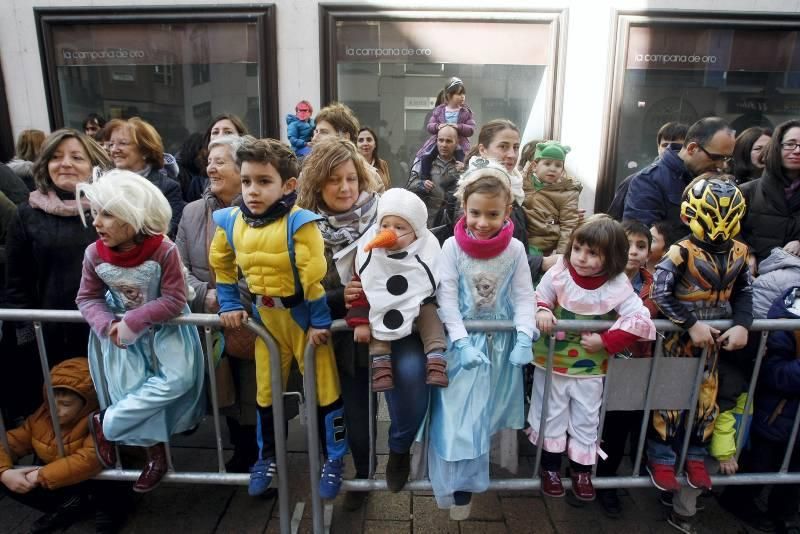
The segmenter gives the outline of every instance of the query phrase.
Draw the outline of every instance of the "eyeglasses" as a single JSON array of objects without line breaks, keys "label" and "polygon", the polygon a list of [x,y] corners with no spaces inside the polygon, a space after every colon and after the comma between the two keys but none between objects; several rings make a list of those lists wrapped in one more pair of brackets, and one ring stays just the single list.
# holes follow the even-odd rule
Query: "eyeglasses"
[{"label": "eyeglasses", "polygon": [[790,142],[785,142],[781,143],[782,149],[789,152],[792,152],[796,150],[800,144],[794,141],[788,141]]},{"label": "eyeglasses", "polygon": [[123,140],[113,141],[113,140],[108,142],[107,146],[110,148],[114,148],[116,146],[122,148],[123,148],[132,144],[130,141]]},{"label": "eyeglasses", "polygon": [[710,160],[717,162],[721,162],[727,164],[732,160],[732,156],[721,154],[717,154],[708,152],[703,146],[698,144],[697,146],[703,151]]}]

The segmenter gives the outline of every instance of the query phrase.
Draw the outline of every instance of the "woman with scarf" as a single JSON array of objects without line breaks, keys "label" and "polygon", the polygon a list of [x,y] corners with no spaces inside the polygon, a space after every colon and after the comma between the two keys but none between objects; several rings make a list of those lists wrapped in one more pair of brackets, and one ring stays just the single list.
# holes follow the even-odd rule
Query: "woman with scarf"
[{"label": "woman with scarf", "polygon": [[[376,221],[378,198],[364,161],[353,143],[338,137],[317,142],[304,164],[299,187],[298,205],[324,216],[318,223],[326,244],[325,252],[329,270],[323,282],[333,319],[343,319],[346,314],[344,285],[352,276],[356,244],[361,235]],[[425,359],[422,344],[416,335],[392,344],[395,388],[386,394],[391,421],[389,432],[390,453],[387,468],[387,482],[391,491],[400,491],[407,480],[410,468],[410,448],[427,408],[428,391],[425,382]],[[355,344],[352,331],[343,331],[332,335],[345,408],[345,422],[357,478],[369,478],[369,397],[370,393],[368,348],[366,344]],[[353,511],[363,505],[367,492],[347,492],[344,506]]]},{"label": "woman with scarf", "polygon": [[[93,226],[83,227],[78,210],[89,211],[88,203],[75,201],[76,184],[90,180],[94,166],[109,168],[111,163],[104,150],[90,137],[71,129],[62,129],[51,134],[43,143],[41,152],[33,167],[35,190],[31,192],[27,201],[20,204],[9,228],[6,241],[7,275],[5,290],[0,299],[0,307],[22,309],[26,308],[66,310],[76,310],[75,299],[80,283],[84,249],[98,238]],[[12,346],[14,329],[9,324],[4,327],[5,338],[0,352],[3,356],[3,375],[8,381],[8,387],[0,386],[17,409],[34,408],[41,400],[40,392],[41,374],[36,357],[20,357],[20,351],[36,351],[32,326],[28,323],[16,323],[16,346]],[[50,367],[69,358],[87,355],[89,327],[83,323],[47,323],[42,327]]]}]

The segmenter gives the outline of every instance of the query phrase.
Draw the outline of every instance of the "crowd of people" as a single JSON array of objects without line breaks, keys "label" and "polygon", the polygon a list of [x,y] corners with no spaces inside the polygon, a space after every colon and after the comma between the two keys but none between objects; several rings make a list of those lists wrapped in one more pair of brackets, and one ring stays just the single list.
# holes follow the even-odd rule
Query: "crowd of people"
[{"label": "crowd of people", "polygon": [[[668,523],[681,532],[693,532],[698,496],[712,486],[709,474],[775,471],[780,465],[800,399],[797,337],[793,331],[770,333],[749,428],[740,427],[759,339],[748,331],[754,318],[800,317],[800,120],[736,134],[722,118],[706,117],[689,126],[670,122],[659,130],[657,160],[621,182],[607,214],[587,215],[577,206],[583,185],[566,171],[570,147],[557,140],[535,140],[522,147],[519,127],[503,118],[476,125],[460,78],[449,79],[427,124],[428,139],[416,154],[407,177],[391,179],[374,130],[361,124],[346,105],[333,102],[316,113],[304,99],[287,118],[289,143],[251,137],[243,121],[230,113],[215,117],[204,134],[191,135],[176,155],[166,154],[158,131],[141,117],[107,121],[95,113],[86,118],[84,130],[22,131],[14,160],[0,167],[0,241],[6,245],[2,308],[80,310],[87,323],[47,323],[43,328],[65,456],[58,457],[48,403],[42,403],[35,330],[25,321],[3,323],[1,401],[10,450],[0,450],[0,490],[47,513],[33,525],[36,532],[54,531],[95,506],[98,531],[113,531],[122,523],[119,502],[130,488],[89,480],[103,469],[118,466],[118,451],[146,458],[133,492],[155,490],[168,470],[168,442],[173,434],[192,432],[205,414],[207,381],[215,380],[234,450],[227,471],[250,473],[249,495],[270,495],[276,464],[270,357],[279,358],[284,385],[296,368],[302,374],[306,344],[315,345],[319,432],[324,459],[318,491],[325,500],[338,496],[348,450],[358,479],[370,475],[370,396],[383,391],[389,411],[387,487],[400,492],[410,477],[430,477],[437,503],[457,521],[469,518],[472,494],[488,490],[490,462],[516,470],[516,431],[541,448],[541,492],[548,497],[563,497],[562,462],[567,455],[573,505],[598,499],[607,515],[620,516],[621,505],[615,489],[594,490],[591,470],[610,477],[618,472],[628,443],[638,446],[643,412],[609,412],[599,435],[603,389],[610,358],[652,358],[656,334],[653,318],[665,318],[681,328],[663,337],[663,357],[701,358],[704,366],[695,421],[682,411],[657,410],[648,415],[646,471],[671,508]],[[762,487],[740,486],[722,492],[719,502],[738,517],[765,531],[798,532],[798,485],[782,485],[771,490],[766,512],[755,504]],[[203,372],[203,342],[194,326],[163,324],[189,312],[220,314],[207,351],[217,367],[213,377]],[[610,319],[614,326],[602,332],[559,331],[558,322],[569,319]],[[512,332],[466,331],[468,320],[506,320],[514,323]],[[267,327],[280,351],[274,354],[242,324],[249,319]],[[677,455],[688,431],[687,487],[676,479]],[[509,435],[514,446],[491,458],[492,440]],[[347,492],[344,507],[358,510],[369,493]],[[331,333],[331,322],[343,318],[353,331]],[[707,322],[729,318],[734,326],[720,332]],[[14,467],[17,459],[34,452],[34,466]],[[422,462],[411,462],[413,443],[421,443]],[[790,470],[795,471],[800,455],[791,454]]]}]

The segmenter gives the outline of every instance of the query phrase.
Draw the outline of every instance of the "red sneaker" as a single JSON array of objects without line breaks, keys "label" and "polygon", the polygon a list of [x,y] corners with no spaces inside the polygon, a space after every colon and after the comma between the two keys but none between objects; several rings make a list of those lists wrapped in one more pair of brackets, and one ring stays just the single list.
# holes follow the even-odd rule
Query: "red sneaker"
[{"label": "red sneaker", "polygon": [[672,465],[652,463],[648,463],[647,470],[654,486],[662,491],[675,492],[679,490],[680,486],[675,476],[674,466]]},{"label": "red sneaker", "polygon": [[696,489],[711,490],[712,483],[705,467],[704,461],[700,460],[687,460],[686,465],[686,473],[689,485]]},{"label": "red sneaker", "polygon": [[542,470],[540,474],[541,480],[541,490],[544,495],[551,497],[562,497],[566,494],[561,480],[559,472]]}]

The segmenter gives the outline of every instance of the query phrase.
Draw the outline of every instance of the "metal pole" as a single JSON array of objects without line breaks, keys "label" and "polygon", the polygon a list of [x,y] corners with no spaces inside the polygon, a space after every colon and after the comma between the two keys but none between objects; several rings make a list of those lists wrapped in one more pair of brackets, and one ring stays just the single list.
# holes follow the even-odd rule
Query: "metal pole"
[{"label": "metal pole", "polygon": [[533,473],[534,478],[538,475],[543,451],[543,447],[545,436],[548,406],[550,393],[552,386],[553,363],[555,346],[556,339],[555,335],[551,335],[549,341],[548,353],[546,361],[546,370],[545,383],[542,402],[542,409],[539,423],[537,444],[537,448]]},{"label": "metal pole", "polygon": [[289,534],[291,530],[289,504],[288,462],[285,429],[285,418],[283,396],[283,383],[280,353],[276,342],[270,333],[254,319],[249,319],[243,324],[257,334],[267,346],[271,378],[272,401],[274,421],[273,433],[274,433],[278,479],[278,495],[280,530],[281,534]]},{"label": "metal pole", "polygon": [[313,533],[320,534],[324,531],[324,519],[322,503],[319,494],[320,464],[319,432],[318,423],[318,400],[316,380],[316,348],[309,342],[304,353],[304,361],[303,380],[306,397],[308,450],[309,454],[309,469],[311,496]]},{"label": "metal pole", "polygon": [[56,409],[53,388],[43,335],[41,322],[35,320],[34,327],[44,381],[46,388],[46,396],[57,444],[58,451],[60,457],[65,457],[65,452],[62,433]]},{"label": "metal pole", "polygon": [[675,474],[683,473],[683,468],[688,454],[688,450],[697,411],[697,406],[699,398],[700,389],[708,356],[709,349],[704,349],[701,354],[695,379],[692,397],[690,406],[685,426],[685,434],[678,464],[676,465]]},{"label": "metal pole", "polygon": [[634,464],[632,476],[637,477],[639,476],[648,427],[650,420],[650,408],[657,378],[658,367],[663,356],[663,345],[664,339],[663,335],[657,335],[655,350],[650,372],[643,411],[642,421],[640,427],[640,432]]},{"label": "metal pole", "polygon": [[766,344],[768,336],[768,331],[762,331],[760,335],[760,339],[751,379],[749,386],[744,410],[737,435],[735,457],[737,463],[741,454],[744,439],[751,415],[750,413],[752,408],[754,398],[754,394],[760,371],[761,364],[766,351]]},{"label": "metal pole", "polygon": [[794,419],[792,429],[786,451],[779,471],[782,475],[787,472],[791,460],[798,433],[798,427],[800,427],[800,409],[798,409]]},{"label": "metal pole", "polygon": [[209,386],[212,403],[212,413],[215,432],[218,466],[218,470],[221,474],[225,472],[225,467],[222,446],[222,441],[220,425],[218,399],[218,395],[215,378],[215,368],[213,360],[212,351],[213,343],[211,326],[204,326],[205,343],[205,353],[209,378]]},{"label": "metal pole", "polygon": [[[605,382],[605,377],[603,377],[604,381],[601,403],[601,410],[599,416],[599,422],[597,434],[596,445],[597,452],[601,450],[602,438],[606,415],[607,415],[607,405],[608,389]],[[596,453],[592,470],[592,477],[596,477],[598,465],[597,456]],[[609,355],[609,359],[614,356]]]},{"label": "metal pole", "polygon": [[374,478],[375,470],[375,457],[376,435],[375,406],[376,396],[372,391],[372,358],[370,354],[368,368],[369,377],[368,382],[369,391],[368,408],[369,422],[368,420],[369,442],[369,474],[368,478]]}]

